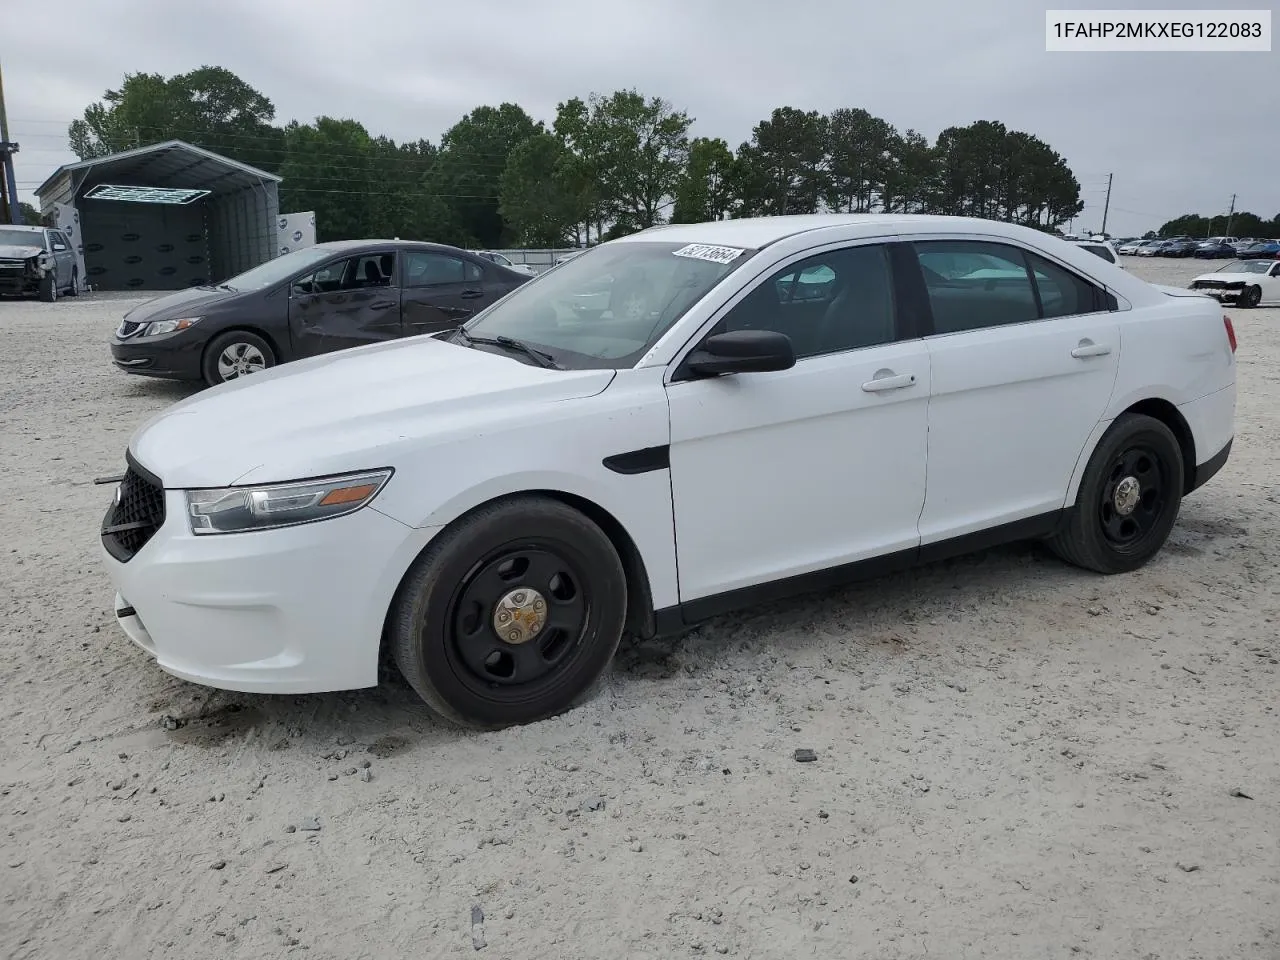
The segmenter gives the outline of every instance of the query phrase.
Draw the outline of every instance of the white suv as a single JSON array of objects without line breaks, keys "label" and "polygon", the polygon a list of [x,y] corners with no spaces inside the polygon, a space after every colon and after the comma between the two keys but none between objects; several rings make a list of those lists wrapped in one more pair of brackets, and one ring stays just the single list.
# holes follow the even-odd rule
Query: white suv
[{"label": "white suv", "polygon": [[[1109,575],[1138,569],[1162,548],[1185,497],[1224,466],[1232,446],[1236,397],[1235,335],[1219,304],[1190,290],[1154,287],[1076,245],[1026,227],[966,218],[891,215],[810,215],[656,227],[598,246],[521,286],[450,333],[365,346],[292,363],[201,392],[153,418],[135,433],[100,534],[119,624],[166,671],[195,682],[233,690],[298,694],[375,685],[383,644],[413,687],[441,714],[481,728],[533,721],[570,707],[606,670],[623,634],[673,633],[733,609],[1014,540],[1039,538],[1068,562]],[[600,314],[575,319],[574,297],[603,290]]]}]

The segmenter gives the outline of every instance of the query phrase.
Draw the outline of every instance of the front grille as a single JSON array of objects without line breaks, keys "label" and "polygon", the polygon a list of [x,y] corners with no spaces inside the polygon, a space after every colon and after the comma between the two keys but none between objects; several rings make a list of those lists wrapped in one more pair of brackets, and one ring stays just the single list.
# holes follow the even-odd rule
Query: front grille
[{"label": "front grille", "polygon": [[105,516],[101,533],[103,544],[114,557],[122,562],[127,562],[147,543],[164,522],[165,516],[164,492],[160,483],[131,463],[118,489],[118,495]]},{"label": "front grille", "polygon": [[138,322],[124,320],[118,329],[117,336],[121,339],[127,338],[135,334],[140,328],[142,324]]}]

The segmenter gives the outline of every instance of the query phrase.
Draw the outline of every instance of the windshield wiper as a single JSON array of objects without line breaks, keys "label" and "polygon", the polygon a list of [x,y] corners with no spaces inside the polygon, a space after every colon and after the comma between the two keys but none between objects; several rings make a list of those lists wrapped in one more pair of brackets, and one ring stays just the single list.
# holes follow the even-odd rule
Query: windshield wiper
[{"label": "windshield wiper", "polygon": [[467,344],[479,344],[497,346],[521,353],[533,360],[540,367],[551,369],[565,369],[551,355],[534,347],[523,341],[503,335],[493,337],[473,336],[467,333],[465,329],[458,327],[458,333]]}]

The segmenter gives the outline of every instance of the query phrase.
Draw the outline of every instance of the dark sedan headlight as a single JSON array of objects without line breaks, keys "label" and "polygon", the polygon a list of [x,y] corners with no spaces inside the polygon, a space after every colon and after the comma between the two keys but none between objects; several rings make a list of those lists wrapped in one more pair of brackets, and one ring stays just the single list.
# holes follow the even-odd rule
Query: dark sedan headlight
[{"label": "dark sedan headlight", "polygon": [[392,474],[391,468],[312,480],[253,486],[187,490],[185,494],[192,533],[197,535],[224,534],[285,527],[343,516],[361,509],[375,498]]},{"label": "dark sedan headlight", "polygon": [[153,321],[146,323],[137,336],[143,338],[175,333],[187,329],[197,323],[202,317],[185,318]]}]

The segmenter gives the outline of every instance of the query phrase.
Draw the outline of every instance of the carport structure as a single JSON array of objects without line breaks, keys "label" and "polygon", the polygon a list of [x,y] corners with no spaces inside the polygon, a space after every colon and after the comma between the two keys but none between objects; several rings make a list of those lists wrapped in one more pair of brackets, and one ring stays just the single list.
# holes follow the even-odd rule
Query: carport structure
[{"label": "carport structure", "polygon": [[282,178],[180,140],[169,141],[62,166],[36,190],[42,214],[54,213],[60,226],[69,228],[83,258],[82,278],[99,290],[165,290],[220,282],[277,255],[278,184]]}]

